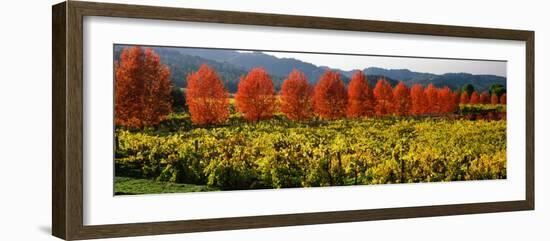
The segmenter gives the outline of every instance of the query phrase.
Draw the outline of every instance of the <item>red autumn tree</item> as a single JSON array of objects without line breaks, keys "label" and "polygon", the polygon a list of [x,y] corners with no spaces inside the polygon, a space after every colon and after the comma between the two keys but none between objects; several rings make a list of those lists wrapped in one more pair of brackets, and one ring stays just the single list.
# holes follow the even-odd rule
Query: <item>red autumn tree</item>
[{"label": "red autumn tree", "polygon": [[157,124],[164,119],[171,112],[172,104],[171,94],[172,85],[170,79],[170,71],[168,67],[160,62],[160,57],[151,48],[146,49],[136,46],[137,47],[126,48],[122,50],[119,61],[115,65],[115,124],[135,128],[140,128]]},{"label": "red autumn tree", "polygon": [[499,103],[505,105],[506,105],[507,102],[507,98],[506,93],[503,93],[500,98]]},{"label": "red autumn tree", "polygon": [[438,113],[440,112],[439,97],[438,91],[433,84],[429,84],[425,90],[428,106],[427,111],[429,113]]},{"label": "red autumn tree", "polygon": [[410,112],[411,103],[410,92],[409,88],[401,81],[393,90],[393,113],[400,116],[408,115]]},{"label": "red autumn tree", "polygon": [[460,97],[460,104],[468,104],[470,100],[469,96],[468,95],[467,91],[463,91]]},{"label": "red autumn tree", "polygon": [[280,108],[281,112],[284,113],[287,118],[297,121],[308,121],[312,116],[313,104],[312,100],[313,88],[308,82],[306,76],[301,72],[297,70],[293,70],[288,77],[283,83],[281,87],[280,98],[281,103]]},{"label": "red autumn tree", "polygon": [[346,115],[347,97],[347,92],[343,81],[342,81],[338,72],[327,70],[320,79],[316,85],[314,91],[314,110],[321,118],[326,119],[334,119],[343,117]]},{"label": "red autumn tree", "polygon": [[375,111],[376,115],[382,116],[387,115],[392,113],[393,105],[392,100],[393,102],[393,93],[392,88],[390,84],[387,80],[383,79],[379,79],[373,91],[376,101]]},{"label": "red autumn tree", "polygon": [[493,93],[491,97],[491,104],[494,105],[498,104],[499,103],[499,99],[497,95],[494,93]]},{"label": "red autumn tree", "polygon": [[455,97],[449,87],[445,86],[445,87],[438,89],[439,110],[442,113],[451,113],[455,111],[457,107]]},{"label": "red autumn tree", "polygon": [[460,96],[461,98],[459,91],[460,90],[455,90],[457,91],[454,91],[452,95],[453,95],[454,103],[456,107],[455,107],[457,111],[459,109],[460,101],[461,103]]},{"label": "red autumn tree", "polygon": [[349,118],[358,118],[373,115],[375,99],[371,88],[366,77],[362,71],[357,71],[352,77],[351,81],[348,87],[348,102],[347,109],[346,113]]},{"label": "red autumn tree", "polygon": [[239,83],[237,92],[235,95],[236,108],[243,114],[245,119],[249,121],[257,121],[271,118],[276,107],[276,100],[273,83],[267,72],[261,67],[251,69],[246,76],[242,77]]},{"label": "red autumn tree", "polygon": [[423,86],[418,83],[413,85],[410,92],[411,102],[411,114],[416,115],[421,115],[427,113],[428,109],[428,102]]},{"label": "red autumn tree", "polygon": [[228,92],[225,88],[222,81],[216,72],[206,64],[202,64],[198,71],[192,73],[187,76],[187,83],[186,100],[191,116],[192,122],[196,124],[215,124],[224,122],[229,115],[229,105]]},{"label": "red autumn tree", "polygon": [[468,103],[475,105],[475,104],[479,104],[480,103],[479,94],[476,91],[472,92],[472,93],[470,97],[470,102]]},{"label": "red autumn tree", "polygon": [[490,102],[490,96],[488,92],[486,91],[484,91],[480,96],[480,103],[483,104],[489,104]]}]

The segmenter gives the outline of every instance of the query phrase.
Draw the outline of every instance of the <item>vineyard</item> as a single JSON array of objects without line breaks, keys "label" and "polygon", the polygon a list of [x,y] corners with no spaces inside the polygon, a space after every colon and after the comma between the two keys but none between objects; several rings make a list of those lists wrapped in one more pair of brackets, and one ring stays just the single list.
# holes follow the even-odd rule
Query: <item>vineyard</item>
[{"label": "vineyard", "polygon": [[411,120],[397,118],[354,120],[321,121],[304,124],[289,121],[279,115],[272,119],[252,124],[236,120],[231,124],[209,128],[195,128],[186,130],[185,124],[177,125],[184,129],[177,131],[168,130],[174,122],[191,124],[188,115],[173,116],[158,128],[143,132],[133,132],[126,130],[117,130],[116,166],[120,169],[137,169],[144,177],[163,181],[201,185],[223,190],[348,185],[496,179],[506,178],[506,120],[482,121],[433,119]]},{"label": "vineyard", "polygon": [[120,62],[115,62],[115,194],[128,194],[307,187],[481,180],[506,178],[506,94],[503,85],[495,85],[491,92],[485,91],[480,94],[470,85],[453,91],[448,86],[436,87],[431,83],[426,86],[417,83],[410,87],[402,81],[394,86],[381,77],[372,88],[362,70],[355,72],[349,84],[344,84],[338,72],[327,70],[314,85],[310,83],[303,72],[294,69],[283,82],[280,92],[275,92],[273,82],[268,72],[262,67],[253,68],[239,80],[236,93],[229,93],[215,69],[205,64],[187,76],[186,89],[172,89],[169,69],[152,50],[136,47],[122,50]]}]

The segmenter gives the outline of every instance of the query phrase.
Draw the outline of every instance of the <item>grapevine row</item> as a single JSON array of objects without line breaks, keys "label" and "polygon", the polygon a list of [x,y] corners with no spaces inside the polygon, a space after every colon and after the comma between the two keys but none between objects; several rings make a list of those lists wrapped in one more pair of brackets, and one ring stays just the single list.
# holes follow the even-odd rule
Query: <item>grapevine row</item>
[{"label": "grapevine row", "polygon": [[305,124],[275,118],[257,123],[242,122],[233,126],[216,127],[208,129],[194,128],[189,131],[165,134],[117,130],[116,164],[121,168],[138,168],[144,176],[158,180],[205,185],[226,190],[239,189],[331,186],[344,185],[398,183],[496,179],[506,178],[506,121],[426,120],[382,119],[350,120],[338,120],[322,123],[320,128],[311,128],[310,124]]}]

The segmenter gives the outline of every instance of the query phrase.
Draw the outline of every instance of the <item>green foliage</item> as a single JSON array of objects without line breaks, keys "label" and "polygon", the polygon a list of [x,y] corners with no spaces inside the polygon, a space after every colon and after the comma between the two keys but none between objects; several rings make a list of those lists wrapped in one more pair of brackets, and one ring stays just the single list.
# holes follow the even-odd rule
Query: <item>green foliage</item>
[{"label": "green foliage", "polygon": [[[212,143],[211,152],[206,154],[205,157],[209,159],[209,163],[203,171],[208,178],[207,184],[210,186],[216,186],[226,190],[231,189],[241,189],[258,188],[256,182],[258,173],[257,169],[257,165],[253,159],[257,151],[252,148],[248,148],[247,138],[246,140],[243,134],[232,135],[224,136],[225,138],[216,143]],[[220,133],[221,135],[225,135],[227,133]]]},{"label": "green foliage", "polygon": [[[326,121],[316,120],[308,124],[291,122],[277,115],[272,119],[248,124],[235,115],[230,117],[228,124],[213,127],[184,129],[170,133],[156,128],[137,133],[121,129],[116,131],[119,141],[116,150],[116,165],[128,165],[140,168],[144,176],[164,181],[202,185],[223,190],[329,186],[343,185],[428,182],[506,178],[506,121],[423,119],[418,120],[394,118]],[[182,120],[189,117],[178,115]]]},{"label": "green foliage", "polygon": [[204,168],[204,163],[202,149],[196,149],[193,141],[188,139],[183,135],[179,134],[163,136],[155,136],[142,133],[132,133],[128,131],[121,130],[117,130],[116,134],[118,140],[118,144],[116,152],[116,163],[120,165],[137,167],[142,173],[144,177],[153,177],[163,181],[198,183],[204,182],[205,177],[201,170]]},{"label": "green foliage", "polygon": [[488,179],[500,179],[506,177],[506,151],[499,151],[493,155],[489,155],[483,154],[478,158],[472,161],[467,174],[466,178],[471,180]]},{"label": "green foliage", "polygon": [[501,84],[492,84],[489,89],[489,92],[491,95],[496,94],[499,98],[502,94],[506,93],[506,87]]},{"label": "green foliage", "polygon": [[468,104],[461,104],[460,107],[460,112],[463,114],[469,114],[490,113],[495,113],[506,112],[506,105],[499,104],[495,105],[481,104],[474,105]]},{"label": "green foliage", "polygon": [[187,110],[185,95],[185,89],[177,87],[173,87],[170,94],[171,94],[172,100],[172,109],[176,111],[177,112],[181,112]]},{"label": "green foliage", "polygon": [[468,83],[469,84],[466,84],[462,87],[461,92],[467,92],[469,97],[475,90],[474,86],[472,84]]},{"label": "green foliage", "polygon": [[166,182],[144,179],[125,177],[115,177],[115,195],[133,195],[140,194],[163,193],[171,193],[194,192],[215,191],[219,189],[217,189],[203,185],[183,184],[176,183],[170,182]]}]

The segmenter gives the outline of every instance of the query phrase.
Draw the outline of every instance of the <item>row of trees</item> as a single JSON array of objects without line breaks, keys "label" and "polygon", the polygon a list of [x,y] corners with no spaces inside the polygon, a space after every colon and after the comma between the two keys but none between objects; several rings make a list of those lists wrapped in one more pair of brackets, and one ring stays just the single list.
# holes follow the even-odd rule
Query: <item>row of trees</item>
[{"label": "row of trees", "polygon": [[[327,70],[316,85],[310,85],[304,73],[297,70],[292,71],[284,81],[279,94],[275,93],[272,80],[262,67],[252,69],[246,76],[241,77],[235,97],[235,102],[237,110],[242,113],[245,119],[252,122],[271,118],[277,109],[288,118],[297,121],[308,121],[316,115],[323,119],[330,120],[342,118],[356,118],[393,115],[401,116],[412,115],[428,115],[457,112],[460,104],[492,104],[505,103],[506,97],[504,93],[500,98],[495,94],[490,98],[487,91],[480,95],[475,91],[470,95],[466,92],[452,91],[449,87],[437,88],[431,83],[425,88],[420,84],[416,84],[409,89],[402,81],[393,88],[386,79],[379,79],[374,88],[370,87],[367,78],[360,70],[353,75],[347,89],[338,72]],[[192,121],[197,124],[214,124],[224,122],[229,114],[228,93],[214,69],[206,65],[202,65],[197,72],[188,75],[187,102]]]},{"label": "row of trees", "polygon": [[460,97],[460,103],[463,104],[494,104],[492,105],[501,104],[506,104],[506,93],[501,94],[500,97],[495,93],[491,95],[486,91],[479,94],[475,91],[473,91],[470,95],[466,92],[463,92]]},{"label": "row of trees", "polygon": [[[410,88],[401,82],[394,87],[385,79],[380,79],[372,89],[365,75],[360,70],[354,74],[347,88],[338,72],[328,70],[322,76],[316,85],[310,85],[304,73],[297,70],[292,71],[282,85],[280,93],[275,92],[273,81],[265,70],[260,67],[250,70],[248,74],[241,77],[235,97],[235,107],[247,121],[254,122],[271,118],[279,109],[288,119],[305,122],[316,116],[328,120],[343,118],[356,118],[393,115],[401,116],[412,115],[429,115],[456,112],[460,103],[465,104],[494,104],[507,102],[505,94],[489,96],[486,91],[480,95],[474,91],[470,94],[465,90],[462,94],[447,87],[436,88],[432,83],[425,88],[420,84],[415,84]],[[115,108],[117,125],[140,127],[156,124],[172,111],[170,72],[168,67],[162,64],[158,55],[151,50],[134,47],[122,50],[119,62],[115,63]],[[224,122],[229,116],[229,94],[217,72],[204,63],[198,70],[187,76],[186,104],[191,115],[192,122],[196,124],[216,124]]]}]

